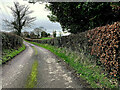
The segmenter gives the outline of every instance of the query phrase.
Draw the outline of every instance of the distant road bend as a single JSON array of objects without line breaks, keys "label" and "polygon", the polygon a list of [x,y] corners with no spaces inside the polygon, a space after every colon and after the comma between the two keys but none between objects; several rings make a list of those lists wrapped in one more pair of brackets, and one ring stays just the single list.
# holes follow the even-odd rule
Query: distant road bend
[{"label": "distant road bend", "polygon": [[[31,71],[32,63],[33,65],[34,60],[38,60],[38,71],[37,80],[37,84],[35,88],[82,88],[82,87],[79,82],[78,84],[77,82],[72,76],[71,72],[65,68],[62,64],[57,62],[58,59],[54,54],[49,51],[45,49],[34,45],[26,42],[23,43],[27,46],[26,50],[21,53],[14,58],[13,59],[2,66],[2,71],[3,69],[2,76],[2,87],[5,88],[24,88],[25,84],[26,84],[26,80],[29,75]],[[35,56],[35,52],[32,46],[34,46],[38,52],[36,58]]]}]

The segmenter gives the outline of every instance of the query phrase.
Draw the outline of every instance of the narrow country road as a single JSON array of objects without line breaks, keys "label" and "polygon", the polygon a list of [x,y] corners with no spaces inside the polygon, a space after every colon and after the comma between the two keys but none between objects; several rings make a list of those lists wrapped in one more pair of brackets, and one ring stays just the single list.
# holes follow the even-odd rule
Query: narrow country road
[{"label": "narrow country road", "polygon": [[[18,55],[17,56],[2,67],[3,72],[2,73],[2,84],[3,88],[24,88],[25,84],[26,84],[26,80],[31,71],[32,65],[34,61],[34,60],[38,60],[38,71],[37,80],[37,84],[35,88],[82,88],[82,87],[79,82],[78,84],[77,82],[73,77],[71,73],[68,69],[66,69],[64,65],[61,64],[63,63],[58,62],[58,58],[52,53],[49,51],[45,49],[26,42],[24,42],[26,46],[27,47],[25,51],[24,51]],[[37,51],[37,55],[35,55],[35,51],[34,50],[31,46],[33,46],[35,47]]]}]

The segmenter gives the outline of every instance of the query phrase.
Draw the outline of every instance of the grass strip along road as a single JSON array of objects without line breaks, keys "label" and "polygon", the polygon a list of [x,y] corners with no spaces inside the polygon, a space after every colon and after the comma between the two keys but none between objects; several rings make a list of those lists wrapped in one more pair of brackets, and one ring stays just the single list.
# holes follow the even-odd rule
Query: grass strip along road
[{"label": "grass strip along road", "polygon": [[2,55],[2,60],[0,60],[0,64],[4,63],[10,60],[14,57],[20,53],[24,50],[26,49],[24,48],[26,48],[24,44],[23,43],[22,47],[18,48],[17,50],[15,49],[8,50],[7,48],[7,50],[3,50],[3,53],[5,53],[5,55]]},{"label": "grass strip along road", "polygon": [[[25,88],[34,88],[35,87],[37,83],[37,79],[38,69],[38,60],[34,60],[34,62],[32,66],[32,69],[30,75],[29,75],[26,83]],[[33,46],[32,46],[35,51],[35,57],[38,53],[35,47]]]},{"label": "grass strip along road", "polygon": [[117,86],[117,80],[115,79],[111,79],[106,77],[106,74],[100,72],[102,71],[101,67],[98,66],[89,62],[91,58],[90,58],[89,54],[88,56],[84,56],[81,52],[81,55],[78,56],[77,54],[72,51],[71,52],[67,50],[64,48],[57,48],[57,47],[46,44],[42,44],[28,41],[28,42],[44,48],[47,49],[53,53],[61,58],[73,68],[75,69],[80,76],[82,78],[88,82],[91,86],[93,88],[104,88],[102,87],[109,88],[116,88]]}]

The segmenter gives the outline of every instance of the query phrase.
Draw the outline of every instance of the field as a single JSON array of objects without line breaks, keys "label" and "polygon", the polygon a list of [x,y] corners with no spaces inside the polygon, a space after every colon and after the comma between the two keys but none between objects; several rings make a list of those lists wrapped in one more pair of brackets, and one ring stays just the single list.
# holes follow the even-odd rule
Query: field
[{"label": "field", "polygon": [[45,38],[37,39],[33,39],[36,40],[42,40],[53,39],[50,37],[43,37]]}]

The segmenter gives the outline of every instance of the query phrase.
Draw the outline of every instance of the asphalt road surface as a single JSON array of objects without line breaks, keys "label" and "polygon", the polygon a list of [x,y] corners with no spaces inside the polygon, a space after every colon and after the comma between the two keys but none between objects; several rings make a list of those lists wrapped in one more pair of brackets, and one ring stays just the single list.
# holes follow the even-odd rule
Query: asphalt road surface
[{"label": "asphalt road surface", "polygon": [[[2,87],[5,88],[24,88],[25,84],[26,84],[26,80],[31,71],[32,65],[34,61],[34,60],[38,60],[38,71],[37,80],[37,84],[35,88],[82,88],[81,84],[76,81],[76,80],[71,73],[71,71],[66,68],[62,63],[58,62],[59,59],[52,53],[49,51],[45,49],[26,42],[24,42],[27,48],[26,49],[26,50],[21,53],[8,62],[2,66]],[[30,46],[34,46],[38,52],[36,56],[35,57],[35,52],[33,48]]]}]

